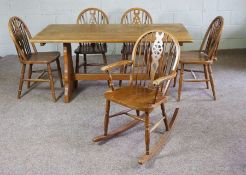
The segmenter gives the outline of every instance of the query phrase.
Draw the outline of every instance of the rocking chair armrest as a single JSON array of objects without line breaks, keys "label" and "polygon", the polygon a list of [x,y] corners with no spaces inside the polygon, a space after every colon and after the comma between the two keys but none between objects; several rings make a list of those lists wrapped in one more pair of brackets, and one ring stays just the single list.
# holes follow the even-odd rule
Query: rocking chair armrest
[{"label": "rocking chair armrest", "polygon": [[176,77],[177,73],[178,72],[174,71],[172,73],[166,76],[160,77],[152,82],[154,83],[152,84],[159,86],[163,81],[170,80]]},{"label": "rocking chair armrest", "polygon": [[130,65],[134,62],[127,60],[123,60],[116,62],[102,67],[101,70],[105,72],[108,71],[109,71],[115,68],[126,65]]}]

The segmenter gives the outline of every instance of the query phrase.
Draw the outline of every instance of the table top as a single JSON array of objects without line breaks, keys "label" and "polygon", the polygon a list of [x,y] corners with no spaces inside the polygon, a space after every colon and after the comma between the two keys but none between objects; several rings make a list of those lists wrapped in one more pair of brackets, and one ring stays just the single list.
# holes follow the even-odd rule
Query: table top
[{"label": "table top", "polygon": [[156,29],[160,30],[164,30],[172,34],[176,37],[179,42],[186,43],[192,42],[192,38],[183,24],[143,24],[137,25],[115,24],[102,24],[98,25],[92,24],[52,24],[49,25],[31,39],[30,38],[30,42],[35,43],[68,43],[91,42],[97,42],[116,43],[131,42],[135,42],[145,31]]}]

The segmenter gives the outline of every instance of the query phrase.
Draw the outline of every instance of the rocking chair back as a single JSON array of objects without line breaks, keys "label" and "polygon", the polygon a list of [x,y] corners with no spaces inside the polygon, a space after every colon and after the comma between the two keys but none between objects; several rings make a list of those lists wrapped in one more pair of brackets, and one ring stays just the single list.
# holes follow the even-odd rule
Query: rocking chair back
[{"label": "rocking chair back", "polygon": [[[131,73],[129,85],[140,86],[151,88],[158,88],[155,90],[162,92],[164,96],[169,88],[170,80],[162,82],[159,86],[155,86],[157,82],[155,80],[159,78],[168,76],[175,72],[177,68],[179,62],[180,52],[180,47],[177,40],[171,36],[168,32],[162,31],[158,31],[150,31],[142,35],[138,40],[135,45],[133,50],[132,61]],[[146,76],[146,78],[139,78],[142,76]]]}]

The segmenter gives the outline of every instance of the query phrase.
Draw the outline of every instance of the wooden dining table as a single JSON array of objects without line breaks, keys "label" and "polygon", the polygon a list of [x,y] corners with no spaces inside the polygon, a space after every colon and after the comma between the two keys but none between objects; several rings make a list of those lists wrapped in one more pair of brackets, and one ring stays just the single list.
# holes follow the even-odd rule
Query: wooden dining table
[{"label": "wooden dining table", "polygon": [[[85,74],[79,73],[75,74],[73,66],[72,53],[71,43],[98,43],[96,42],[105,43],[123,43],[134,42],[145,32],[149,30],[157,29],[164,30],[174,35],[181,45],[192,42],[192,38],[191,36],[183,24],[175,24],[144,24],[136,25],[114,24],[102,24],[98,25],[94,24],[53,24],[49,25],[46,27],[32,38],[30,40],[31,43],[40,43],[42,46],[46,43],[63,43],[64,61],[64,73],[63,77],[64,81],[64,102],[66,103],[70,102],[72,96],[75,89],[75,81],[82,80],[108,80],[108,75],[104,73]],[[124,74],[116,73],[111,76],[115,80],[125,80],[129,79],[129,74]]]}]

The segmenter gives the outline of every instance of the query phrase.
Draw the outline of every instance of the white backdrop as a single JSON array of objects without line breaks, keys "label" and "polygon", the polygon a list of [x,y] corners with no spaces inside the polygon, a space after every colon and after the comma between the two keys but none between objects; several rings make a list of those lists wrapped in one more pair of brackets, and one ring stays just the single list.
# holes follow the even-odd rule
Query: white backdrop
[{"label": "white backdrop", "polygon": [[[7,25],[9,17],[14,16],[20,16],[27,24],[32,34],[35,34],[47,25],[53,23],[75,23],[77,16],[82,9],[89,7],[95,7],[100,8],[108,14],[110,23],[119,23],[121,15],[129,8],[134,7],[141,7],[147,10],[153,18],[154,23],[183,23],[187,28],[195,41],[193,44],[186,44],[182,49],[189,50],[198,48],[201,42],[203,36],[211,20],[218,15],[222,15],[225,19],[225,27],[220,47],[224,49],[233,48],[246,48],[246,14],[245,10],[246,4],[246,0],[0,0],[1,4],[0,9],[0,56],[4,56],[8,54],[17,54],[8,33]],[[61,45],[53,44],[42,47],[37,48],[42,51],[47,50],[62,50]],[[111,44],[110,46],[108,54],[115,54],[119,53],[120,45]]]}]

